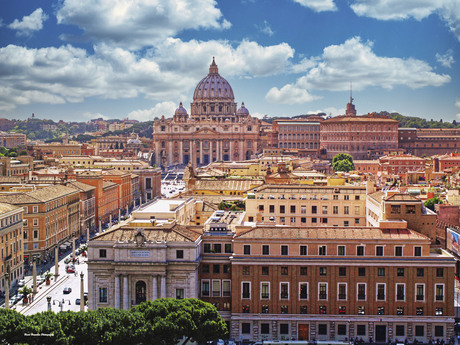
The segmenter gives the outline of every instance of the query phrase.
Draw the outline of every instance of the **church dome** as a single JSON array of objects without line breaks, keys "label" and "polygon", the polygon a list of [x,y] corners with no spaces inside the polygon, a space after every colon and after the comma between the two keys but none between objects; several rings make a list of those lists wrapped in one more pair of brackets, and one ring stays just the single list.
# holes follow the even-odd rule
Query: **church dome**
[{"label": "church dome", "polygon": [[194,101],[221,100],[230,101],[234,101],[234,96],[233,91],[230,85],[226,79],[220,76],[218,72],[218,68],[213,57],[212,65],[211,63],[209,70],[209,74],[199,82],[195,89],[193,97]]},{"label": "church dome", "polygon": [[249,111],[245,106],[243,101],[242,104],[240,108],[238,109],[237,114],[240,115],[249,115]]},{"label": "church dome", "polygon": [[175,115],[187,115],[187,111],[186,110],[183,106],[182,102],[181,101],[179,106],[175,111]]}]

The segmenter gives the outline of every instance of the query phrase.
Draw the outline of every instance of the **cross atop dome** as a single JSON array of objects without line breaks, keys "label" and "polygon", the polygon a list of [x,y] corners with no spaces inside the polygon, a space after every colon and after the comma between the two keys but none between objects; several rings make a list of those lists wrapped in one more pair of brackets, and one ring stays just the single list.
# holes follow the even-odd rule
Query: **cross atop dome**
[{"label": "cross atop dome", "polygon": [[214,75],[219,74],[218,72],[218,68],[215,62],[215,57],[213,57],[213,60],[210,66],[209,70],[209,74],[213,74]]}]

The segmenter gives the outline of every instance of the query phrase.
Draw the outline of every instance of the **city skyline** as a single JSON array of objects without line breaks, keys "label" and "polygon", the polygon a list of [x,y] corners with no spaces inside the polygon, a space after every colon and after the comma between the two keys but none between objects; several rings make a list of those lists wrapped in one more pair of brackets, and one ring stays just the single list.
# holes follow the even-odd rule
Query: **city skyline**
[{"label": "city skyline", "polygon": [[341,1],[287,0],[274,3],[255,1],[228,2],[211,0],[172,2],[140,1],[133,4],[122,1],[101,1],[95,2],[65,0],[51,3],[19,1],[3,4],[0,20],[0,78],[0,117],[25,119],[33,112],[39,118],[86,121],[92,118],[128,118],[144,121],[163,115],[170,118],[181,101],[189,112],[194,88],[204,76],[214,55],[221,75],[229,81],[239,106],[243,101],[253,116],[291,116],[301,114],[323,112],[334,115],[344,114],[352,82],[357,114],[383,110],[430,119],[449,121],[460,120],[460,71],[456,66],[460,51],[460,5],[451,0],[420,3],[373,0],[369,2],[358,0],[347,3]]}]

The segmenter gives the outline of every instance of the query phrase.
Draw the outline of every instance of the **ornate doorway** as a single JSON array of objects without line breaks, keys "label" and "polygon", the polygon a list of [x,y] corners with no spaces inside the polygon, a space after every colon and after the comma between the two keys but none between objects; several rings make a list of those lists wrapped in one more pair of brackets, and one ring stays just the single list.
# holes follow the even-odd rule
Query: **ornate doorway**
[{"label": "ornate doorway", "polygon": [[139,304],[146,301],[146,283],[143,281],[138,281],[137,280],[135,289],[136,293],[136,304]]}]

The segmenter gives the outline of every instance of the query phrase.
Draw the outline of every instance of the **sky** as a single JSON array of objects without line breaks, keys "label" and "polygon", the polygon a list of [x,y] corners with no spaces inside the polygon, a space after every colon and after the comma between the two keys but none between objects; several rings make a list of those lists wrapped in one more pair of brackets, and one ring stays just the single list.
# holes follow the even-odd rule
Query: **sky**
[{"label": "sky", "polygon": [[0,118],[27,119],[33,112],[37,118],[70,121],[87,121],[94,118],[126,118],[146,121],[162,115],[170,118],[181,101],[189,112],[194,90],[199,81],[207,75],[213,56],[219,68],[219,72],[232,86],[238,106],[243,102],[253,116],[290,116],[322,112],[333,116],[344,114],[351,90],[358,114],[386,111],[430,119],[447,121],[460,120],[460,0],[136,0],[2,0],[0,4]]}]

